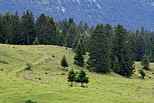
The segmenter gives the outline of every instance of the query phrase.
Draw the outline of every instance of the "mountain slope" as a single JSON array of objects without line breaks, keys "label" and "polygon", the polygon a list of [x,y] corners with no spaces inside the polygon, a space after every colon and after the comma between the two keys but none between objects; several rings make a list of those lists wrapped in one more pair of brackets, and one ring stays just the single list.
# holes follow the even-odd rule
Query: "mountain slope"
[{"label": "mountain slope", "polygon": [[[130,78],[125,78],[115,74],[111,73],[106,75],[104,74],[99,74],[90,72],[85,68],[74,65],[73,60],[75,53],[67,49],[58,46],[46,45],[29,46],[19,45],[21,46],[13,45],[6,45],[0,44],[0,99],[0,103],[25,103],[26,100],[30,100],[37,101],[37,103],[153,103],[154,101],[154,88],[153,84],[154,76],[151,71],[145,71],[148,76],[145,77],[145,80],[140,79],[139,76],[138,71],[141,67],[140,63],[138,62],[135,64],[136,70],[135,74]],[[69,64],[68,70],[74,69],[76,71],[83,69],[87,74],[90,80],[90,84],[85,84],[89,88],[83,88],[78,84],[74,83],[75,87],[69,87],[67,81],[67,75],[68,71],[63,71],[60,64],[61,58],[65,55]],[[20,73],[16,73],[20,70],[26,67],[25,63],[30,63],[34,65],[31,70],[27,70]],[[42,63],[46,58],[50,58],[50,60]],[[150,63],[151,68],[154,68],[154,63]],[[31,80],[26,79],[31,77]]]},{"label": "mountain slope", "polygon": [[0,0],[0,12],[4,13],[7,11],[15,12],[17,9],[21,15],[24,11],[29,10],[33,12],[36,17],[40,15],[41,13],[45,13],[47,15],[53,16],[57,20],[61,20],[65,18],[72,17],[74,18],[77,23],[81,20],[86,22],[91,25],[96,24],[101,22],[110,24],[115,25],[119,23],[123,24],[125,26],[129,29],[135,29],[140,28],[143,26],[148,29],[153,30],[154,30],[154,12],[153,14],[154,8],[154,2],[151,0],[10,0]]}]

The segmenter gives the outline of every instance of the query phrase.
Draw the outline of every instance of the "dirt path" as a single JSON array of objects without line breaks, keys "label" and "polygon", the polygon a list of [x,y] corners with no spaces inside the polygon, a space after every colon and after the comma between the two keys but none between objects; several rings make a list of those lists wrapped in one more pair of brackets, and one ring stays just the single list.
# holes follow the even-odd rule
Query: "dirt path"
[{"label": "dirt path", "polygon": [[[42,64],[48,63],[51,59],[52,58],[47,58],[49,59],[46,59],[43,61],[37,64],[30,67],[31,68],[36,67],[34,66],[38,66]],[[26,68],[22,69],[17,72],[16,73],[16,74],[20,74],[27,70],[27,66]]]},{"label": "dirt path", "polygon": [[49,84],[46,82],[38,81],[30,78],[28,75],[25,75],[25,79],[35,82],[41,83],[44,84]]}]

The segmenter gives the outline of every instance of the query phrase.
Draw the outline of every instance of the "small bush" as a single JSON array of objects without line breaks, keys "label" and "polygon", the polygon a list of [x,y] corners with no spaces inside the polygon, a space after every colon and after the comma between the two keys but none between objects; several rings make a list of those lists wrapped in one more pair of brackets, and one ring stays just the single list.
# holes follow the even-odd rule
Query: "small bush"
[{"label": "small bush", "polygon": [[27,101],[24,102],[27,103],[38,103],[31,100],[27,100]]},{"label": "small bush", "polygon": [[41,80],[41,78],[38,79]]},{"label": "small bush", "polygon": [[55,58],[55,55],[52,55],[53,58]]},{"label": "small bush", "polygon": [[49,73],[44,73],[47,75]]},{"label": "small bush", "polygon": [[26,66],[27,66],[26,70],[31,70],[32,64],[31,63],[27,63]]},{"label": "small bush", "polygon": [[0,59],[0,63],[4,64],[8,64],[8,62],[1,60]]},{"label": "small bush", "polygon": [[0,70],[3,71],[3,69]]},{"label": "small bush", "polygon": [[143,70],[139,70],[139,72],[141,75],[142,79],[145,79],[143,78],[147,75],[146,74]]},{"label": "small bush", "polygon": [[65,75],[65,73],[61,73],[61,75]]}]

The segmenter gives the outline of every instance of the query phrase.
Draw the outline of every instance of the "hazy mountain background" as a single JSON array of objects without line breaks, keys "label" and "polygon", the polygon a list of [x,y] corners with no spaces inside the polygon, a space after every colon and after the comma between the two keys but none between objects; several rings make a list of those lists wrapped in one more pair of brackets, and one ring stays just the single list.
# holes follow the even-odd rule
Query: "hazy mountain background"
[{"label": "hazy mountain background", "polygon": [[45,13],[47,15],[52,16],[57,20],[63,20],[61,19],[72,17],[77,22],[82,21],[86,22],[90,25],[96,24],[101,22],[104,23],[108,23],[114,25],[118,24],[118,23],[122,24],[129,29],[140,29],[142,26],[149,30],[154,30],[154,1],[152,0],[0,0],[0,12],[4,14],[8,11],[12,13],[16,11],[18,11],[20,15],[24,12],[24,11],[29,10],[33,12],[35,17],[38,17],[41,13]]}]

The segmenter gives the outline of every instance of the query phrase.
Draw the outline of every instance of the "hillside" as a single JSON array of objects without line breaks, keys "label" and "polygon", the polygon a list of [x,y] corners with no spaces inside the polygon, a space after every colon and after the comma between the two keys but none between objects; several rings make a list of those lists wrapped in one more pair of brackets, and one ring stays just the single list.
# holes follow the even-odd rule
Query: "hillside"
[{"label": "hillside", "polygon": [[[73,64],[74,53],[71,50],[56,46],[47,46],[43,45],[37,46],[28,46],[4,45],[0,44],[0,99],[0,103],[23,103],[27,100],[31,100],[36,101],[39,103],[84,103],[82,102],[89,103],[152,103],[154,100],[153,95],[154,97],[154,85],[153,81],[154,79],[154,75],[152,74],[154,65],[153,63],[149,64],[152,71],[146,72],[148,76],[146,76],[145,80],[140,79],[139,76],[138,71],[141,67],[140,63],[138,62],[135,63],[136,71],[134,75],[130,78],[125,78],[118,75],[112,73],[107,75],[102,74],[98,74],[87,71],[85,68],[81,68]],[[62,70],[60,65],[60,61],[63,55],[65,55],[70,65],[68,69],[73,69],[76,71],[83,69],[85,70],[90,78],[90,83],[86,85],[86,88],[81,88],[79,84],[73,87],[69,87],[67,81],[67,71]],[[18,72],[26,67],[25,63],[30,63],[34,65],[31,70],[27,70],[19,73]]]},{"label": "hillside", "polygon": [[154,22],[154,14],[153,12],[154,8],[154,4],[153,0],[10,0],[0,0],[0,13],[7,13],[5,12],[10,11],[13,13],[18,10],[20,15],[27,10],[29,10],[33,12],[36,18],[37,17],[42,13],[44,13],[47,15],[52,16],[57,20],[62,20],[62,19],[71,17],[74,18],[76,22],[82,21],[86,22],[91,25],[94,25],[100,23],[100,22],[107,23],[114,25],[117,25],[118,23],[122,24],[129,29],[140,29],[141,27],[145,27],[146,29],[153,30]]}]

